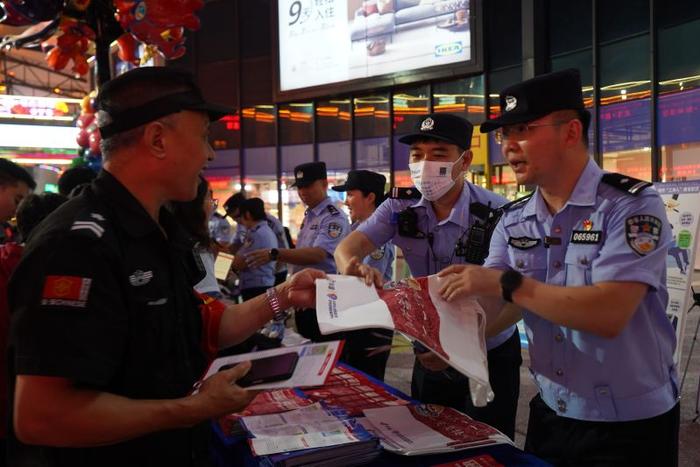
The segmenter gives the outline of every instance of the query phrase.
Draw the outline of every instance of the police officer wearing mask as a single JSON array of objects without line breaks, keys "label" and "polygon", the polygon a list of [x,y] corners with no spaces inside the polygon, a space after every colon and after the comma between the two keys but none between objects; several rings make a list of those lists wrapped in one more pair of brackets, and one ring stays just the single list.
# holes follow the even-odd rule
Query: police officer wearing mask
[{"label": "police officer wearing mask", "polygon": [[[412,179],[422,196],[414,198],[416,190],[391,190],[399,194],[383,203],[368,220],[363,223],[340,244],[335,255],[339,270],[344,273],[364,277],[367,283],[382,284],[382,274],[360,261],[379,246],[391,241],[402,249],[413,276],[418,277],[437,273],[453,263],[478,262],[482,261],[488,248],[488,237],[478,235],[489,222],[488,211],[506,203],[505,198],[465,181],[464,176],[472,160],[470,145],[473,127],[467,120],[448,114],[430,114],[420,119],[412,133],[401,138],[401,142],[410,145],[409,164]],[[473,407],[467,378],[449,367],[436,355],[421,348],[417,352],[412,381],[412,396],[420,401],[453,407],[494,426],[513,439],[519,389],[519,368],[521,361],[519,337],[514,325],[487,340],[490,382],[495,395],[494,400],[485,407]]]},{"label": "police officer wearing mask", "polygon": [[505,89],[500,95],[501,116],[482,125],[482,131],[497,131],[503,154],[515,173],[518,183],[538,186],[532,197],[508,209],[495,229],[486,266],[453,266],[440,273],[447,279],[440,293],[448,300],[474,294],[497,297],[520,306],[527,331],[532,373],[540,393],[532,400],[525,449],[557,465],[678,465],[679,402],[678,380],[673,355],[676,343],[674,330],[665,313],[668,297],[666,285],[666,258],[672,235],[662,200],[649,183],[601,170],[588,155],[586,136],[590,117],[583,104],[578,70],[567,70],[536,77]]},{"label": "police officer wearing mask", "polygon": [[[291,265],[291,271],[296,272],[311,267],[332,274],[337,273],[333,253],[341,240],[347,235],[350,229],[348,220],[344,213],[337,209],[327,194],[328,186],[326,166],[324,162],[311,162],[294,167],[295,182],[290,186],[297,187],[299,196],[307,207],[295,248],[282,248],[262,249],[249,253],[246,258],[250,267],[256,267],[271,261],[285,262]],[[295,315],[297,328],[302,335],[313,340],[322,340],[318,327],[314,309],[298,310]]]},{"label": "police officer wearing mask", "polygon": [[[341,360],[360,370],[383,381],[394,332],[383,329],[363,329],[344,333],[345,343]],[[346,193],[345,205],[349,208],[353,232],[363,222],[368,219],[384,199],[386,180],[385,176],[368,170],[353,170],[348,173],[348,177],[344,184],[332,187],[333,190]],[[379,247],[363,259],[363,263],[381,272],[384,281],[391,280],[394,255],[394,247],[390,242]]]}]

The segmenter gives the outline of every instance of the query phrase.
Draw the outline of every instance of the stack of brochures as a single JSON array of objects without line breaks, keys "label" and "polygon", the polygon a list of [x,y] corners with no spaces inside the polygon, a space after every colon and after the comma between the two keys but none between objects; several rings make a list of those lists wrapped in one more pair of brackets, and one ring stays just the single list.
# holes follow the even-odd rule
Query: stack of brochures
[{"label": "stack of brochures", "polygon": [[413,405],[370,409],[364,411],[365,417],[361,421],[365,428],[380,438],[383,448],[396,454],[408,456],[451,452],[498,444],[512,444],[510,439],[491,426],[474,420],[462,413],[450,408],[432,404],[417,404]]},{"label": "stack of brochures", "polygon": [[243,417],[239,421],[249,436],[248,442],[253,454],[261,465],[278,466],[315,465],[321,466],[332,465],[336,467],[358,465],[369,462],[379,456],[381,449],[378,439],[366,430],[343,410],[325,408],[320,404],[315,404],[283,413]]}]

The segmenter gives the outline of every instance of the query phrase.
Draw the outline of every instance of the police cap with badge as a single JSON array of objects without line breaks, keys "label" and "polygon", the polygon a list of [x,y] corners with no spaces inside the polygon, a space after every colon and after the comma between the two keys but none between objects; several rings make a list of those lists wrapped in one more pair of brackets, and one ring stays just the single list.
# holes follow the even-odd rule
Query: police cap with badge
[{"label": "police cap with badge", "polygon": [[292,187],[303,188],[310,185],[317,180],[327,180],[327,173],[326,164],[323,162],[311,162],[298,165],[294,169],[294,175],[295,179],[291,186]]},{"label": "police cap with badge", "polygon": [[580,73],[575,69],[568,69],[539,76],[511,86],[503,90],[500,95],[500,103],[501,115],[497,118],[485,121],[479,128],[482,133],[490,132],[504,126],[529,122],[543,117],[553,112],[561,110],[576,110],[586,130],[591,118],[590,114],[585,108],[582,97]]},{"label": "police cap with badge", "polygon": [[[131,70],[109,81],[102,86],[96,100],[96,107],[99,112],[107,114],[105,119],[101,114],[100,122],[105,122],[98,128],[103,139],[128,130],[133,129],[162,117],[185,110],[205,112],[213,122],[228,114],[234,113],[233,109],[221,105],[209,103],[204,100],[200,89],[191,73],[184,71],[166,67],[144,67]],[[180,89],[137,105],[126,108],[120,104],[120,97],[132,92],[142,92],[149,87],[158,88],[159,83],[167,83],[167,88]]]},{"label": "police cap with badge", "polygon": [[433,113],[421,117],[416,123],[411,133],[404,135],[399,138],[399,142],[406,144],[412,144],[417,141],[426,140],[435,140],[445,142],[456,145],[464,150],[470,149],[473,130],[473,125],[465,119],[455,115],[444,113]]},{"label": "police cap with badge", "polygon": [[348,174],[347,178],[344,184],[331,187],[334,191],[343,192],[353,190],[360,190],[364,192],[373,193],[379,197],[383,196],[386,182],[386,177],[378,173],[366,170],[351,170]]}]

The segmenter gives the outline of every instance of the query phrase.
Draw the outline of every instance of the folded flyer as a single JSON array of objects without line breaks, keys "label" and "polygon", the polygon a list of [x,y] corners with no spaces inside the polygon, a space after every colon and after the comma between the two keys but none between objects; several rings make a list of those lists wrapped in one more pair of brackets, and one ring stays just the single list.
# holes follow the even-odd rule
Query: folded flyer
[{"label": "folded flyer", "polygon": [[272,389],[302,387],[310,387],[323,385],[337,362],[341,352],[343,341],[331,341],[327,342],[307,344],[293,347],[283,347],[261,351],[224,357],[212,361],[202,381],[220,371],[223,367],[247,361],[288,354],[295,351],[298,356],[293,372],[288,378],[282,380],[248,386],[247,389]]},{"label": "folded flyer", "polygon": [[472,401],[475,406],[483,406],[493,398],[488,376],[487,353],[484,334],[486,323],[485,313],[475,298],[469,297],[447,302],[440,297],[439,292],[442,279],[436,275],[390,283],[381,290],[367,285],[355,276],[329,275],[327,279],[317,279],[316,284],[316,312],[320,331],[324,334],[367,328],[384,328],[399,331],[410,339],[416,340],[434,352],[451,366],[469,378]]},{"label": "folded flyer", "polygon": [[489,425],[472,419],[466,415],[451,408],[432,404],[417,404],[413,405],[370,409],[364,411],[365,418],[360,420],[367,430],[379,437],[383,448],[398,455],[418,455],[451,452],[497,444],[512,444],[508,437]]}]

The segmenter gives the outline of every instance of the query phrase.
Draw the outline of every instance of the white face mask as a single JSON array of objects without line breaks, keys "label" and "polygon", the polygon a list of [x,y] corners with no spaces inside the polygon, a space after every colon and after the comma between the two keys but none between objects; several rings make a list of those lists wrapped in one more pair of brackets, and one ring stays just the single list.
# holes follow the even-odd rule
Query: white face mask
[{"label": "white face mask", "polygon": [[455,165],[460,162],[465,153],[464,151],[457,160],[453,162],[423,161],[409,164],[412,181],[416,187],[427,200],[432,201],[437,200],[449,191],[455,185],[455,181],[452,177],[452,170]]}]

